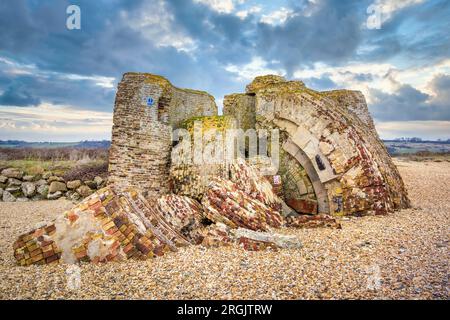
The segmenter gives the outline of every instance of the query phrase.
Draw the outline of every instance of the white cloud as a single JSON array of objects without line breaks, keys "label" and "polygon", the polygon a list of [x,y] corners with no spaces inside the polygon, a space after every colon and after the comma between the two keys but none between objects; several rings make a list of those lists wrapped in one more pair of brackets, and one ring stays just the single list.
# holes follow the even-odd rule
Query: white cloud
[{"label": "white cloud", "polygon": [[424,66],[418,66],[414,68],[401,69],[389,63],[362,63],[350,62],[346,65],[339,67],[334,67],[321,63],[317,63],[311,68],[294,71],[294,77],[300,79],[328,77],[341,88],[359,90],[363,92],[369,104],[373,101],[370,92],[370,88],[377,89],[390,94],[395,93],[403,84],[408,84],[420,91],[433,95],[434,93],[428,85],[435,76],[442,73],[450,74],[450,58],[435,64]]},{"label": "white cloud", "polygon": [[[338,67],[334,67],[321,63],[316,63],[312,68],[299,70],[294,73],[294,77],[299,79],[316,78],[321,78],[325,76],[329,78],[341,88],[356,90],[361,90],[370,104],[371,100],[369,88],[375,88],[387,92],[392,93],[396,91],[398,87],[398,83],[391,78],[390,71],[396,68],[392,65],[387,63],[350,63],[344,66]],[[368,80],[361,80],[360,77],[366,77]]]},{"label": "white cloud", "polygon": [[397,121],[393,122],[376,122],[375,125],[379,134],[382,139],[391,139],[403,137],[420,137],[423,139],[437,140],[435,139],[446,139],[450,138],[450,121]]},{"label": "white cloud", "polygon": [[288,19],[293,17],[297,15],[293,10],[285,8],[286,7],[281,7],[280,9],[272,12],[268,14],[263,14],[261,17],[260,22],[267,24],[274,25],[281,25],[285,23]]},{"label": "white cloud", "polygon": [[254,6],[247,9],[236,12],[236,16],[237,16],[242,19],[244,19],[250,14],[256,14],[261,12],[262,11],[262,7],[258,6]]},{"label": "white cloud", "polygon": [[147,2],[137,16],[129,16],[129,12],[123,11],[119,14],[126,24],[130,25],[130,27],[141,32],[147,40],[158,47],[173,47],[180,51],[190,52],[196,49],[195,41],[186,34],[180,28],[176,26],[175,19],[172,13],[169,12],[164,1],[160,0]]},{"label": "white cloud", "polygon": [[110,89],[114,88],[115,77],[93,76],[86,76],[74,74],[62,74],[59,76],[63,79],[73,80],[77,81],[82,80],[86,80],[94,82],[95,85],[105,88],[109,88]]},{"label": "white cloud", "polygon": [[375,0],[372,5],[374,10],[376,10],[376,14],[380,19],[380,23],[384,23],[393,17],[397,11],[399,11],[410,6],[419,4],[425,2],[425,0]]},{"label": "white cloud", "polygon": [[226,71],[236,74],[237,81],[249,80],[253,80],[257,76],[269,74],[285,75],[285,71],[281,69],[274,69],[270,68],[265,60],[260,57],[254,57],[250,63],[243,65],[234,65],[230,64],[225,67]]},{"label": "white cloud", "polygon": [[101,112],[89,110],[81,110],[73,107],[48,104],[42,104],[35,107],[26,107],[0,106],[0,136],[4,139],[21,139],[31,141],[74,141],[96,139],[111,139],[112,114],[109,112]]},{"label": "white cloud", "polygon": [[10,59],[8,59],[4,57],[0,57],[0,65],[3,64],[2,69],[1,67],[2,72],[3,72],[12,76],[27,75],[31,75],[35,73],[37,69],[35,65],[31,64],[27,64],[19,63]]},{"label": "white cloud", "polygon": [[51,71],[42,70],[38,68],[34,65],[20,63],[0,56],[0,61],[1,71],[6,74],[12,77],[26,75],[31,75],[35,77],[42,78],[57,78],[63,81],[67,80],[78,81],[85,80],[93,82],[97,86],[110,89],[114,88],[115,78],[95,75],[88,76],[84,75],[73,74],[63,73]]},{"label": "white cloud", "polygon": [[[208,6],[212,9],[220,13],[224,13],[228,14],[233,12],[235,8],[234,4],[232,0],[194,0],[195,3],[200,3],[204,4]],[[239,3],[243,3],[243,1],[239,1]]]}]

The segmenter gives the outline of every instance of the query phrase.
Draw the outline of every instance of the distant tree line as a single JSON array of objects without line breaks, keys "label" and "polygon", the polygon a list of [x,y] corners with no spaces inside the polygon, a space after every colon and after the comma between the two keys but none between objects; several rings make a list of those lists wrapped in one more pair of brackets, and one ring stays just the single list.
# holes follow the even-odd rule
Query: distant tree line
[{"label": "distant tree line", "polygon": [[18,140],[0,140],[0,147],[19,148],[51,148],[70,147],[79,149],[86,148],[97,148],[108,149],[111,143],[107,140],[95,141],[88,141],[88,140],[77,142],[30,142]]},{"label": "distant tree line", "polygon": [[0,148],[0,160],[28,160],[51,161],[57,161],[68,160],[72,161],[89,160],[107,160],[108,156],[108,149],[102,148],[76,148],[72,147],[52,148],[31,148],[27,147],[23,148]]},{"label": "distant tree line", "polygon": [[450,139],[444,140],[445,139],[429,140],[422,140],[424,139],[417,137],[407,138],[401,137],[403,138],[389,139],[385,139],[382,141],[387,142],[400,142],[419,143],[433,143],[446,144],[450,144]]}]

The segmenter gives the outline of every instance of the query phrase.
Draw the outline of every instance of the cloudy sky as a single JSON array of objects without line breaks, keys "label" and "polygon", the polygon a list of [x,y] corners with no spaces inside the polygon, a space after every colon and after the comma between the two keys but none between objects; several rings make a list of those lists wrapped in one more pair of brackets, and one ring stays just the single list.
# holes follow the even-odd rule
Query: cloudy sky
[{"label": "cloudy sky", "polygon": [[[93,1],[37,0],[1,0],[0,5],[0,139],[18,139],[30,141],[75,141],[83,139],[109,139],[116,85],[125,71],[140,71],[164,75],[177,86],[206,90],[214,95],[220,107],[225,94],[243,91],[246,84],[258,75],[271,73],[302,80],[310,87],[317,90],[344,88],[360,90],[364,93],[382,139],[413,135],[433,139],[450,139],[450,0],[275,0],[271,1],[253,0],[97,0]],[[66,9],[72,3],[81,8],[81,30],[68,30],[66,26]]]}]

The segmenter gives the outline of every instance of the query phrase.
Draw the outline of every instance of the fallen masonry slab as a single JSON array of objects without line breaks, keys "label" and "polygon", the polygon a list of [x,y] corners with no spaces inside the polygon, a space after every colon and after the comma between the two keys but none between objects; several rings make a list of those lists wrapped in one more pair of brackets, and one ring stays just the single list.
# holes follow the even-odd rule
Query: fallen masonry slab
[{"label": "fallen masonry slab", "polygon": [[294,236],[282,235],[270,232],[260,232],[246,229],[242,228],[240,228],[231,231],[235,238],[238,238],[240,243],[244,243],[249,240],[251,244],[258,243],[264,243],[270,246],[277,248],[293,249],[300,248],[302,246],[299,240]]}]

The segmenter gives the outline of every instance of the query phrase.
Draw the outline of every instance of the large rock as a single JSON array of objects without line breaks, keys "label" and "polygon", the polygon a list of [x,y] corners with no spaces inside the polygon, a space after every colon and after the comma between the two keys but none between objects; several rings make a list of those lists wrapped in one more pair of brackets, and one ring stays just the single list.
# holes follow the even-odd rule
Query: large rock
[{"label": "large rock", "polygon": [[11,187],[17,186],[21,186],[22,182],[21,180],[14,178],[9,178],[8,181],[7,185]]},{"label": "large rock", "polygon": [[82,185],[76,190],[78,194],[80,194],[82,198],[90,196],[94,191],[92,189],[85,185]]},{"label": "large rock", "polygon": [[1,175],[0,176],[0,183],[6,183],[8,179],[8,177]]},{"label": "large rock", "polygon": [[49,186],[47,185],[39,185],[37,188],[37,193],[44,198],[46,198],[48,194],[49,190]]},{"label": "large rock", "polygon": [[2,175],[9,178],[13,178],[20,179],[23,177],[24,173],[24,172],[16,168],[8,168],[3,170],[2,169],[1,175]]},{"label": "large rock", "polygon": [[101,186],[103,184],[104,180],[102,177],[98,176],[96,176],[93,181],[96,183],[97,188]]},{"label": "large rock", "polygon": [[30,182],[35,180],[36,176],[34,175],[27,175],[23,176],[22,180],[25,181]]},{"label": "large rock", "polygon": [[82,198],[79,193],[78,193],[74,191],[68,191],[65,196],[66,196],[67,199],[72,201],[75,202],[79,201]]},{"label": "large rock", "polygon": [[79,188],[81,185],[81,180],[74,180],[72,181],[68,181],[67,183],[67,187],[68,189],[73,190]]},{"label": "large rock", "polygon": [[297,249],[303,247],[300,241],[296,236],[291,236],[283,235],[271,232],[262,232],[249,230],[247,229],[239,228],[235,230],[231,230],[234,237],[238,238],[238,242],[243,244],[244,246],[249,245],[255,245],[254,242],[260,242],[268,244],[274,244],[277,248]]},{"label": "large rock", "polygon": [[54,200],[59,199],[63,195],[61,191],[57,191],[53,193],[48,193],[47,198],[49,200]]},{"label": "large rock", "polygon": [[51,176],[47,179],[48,183],[51,183],[55,181],[60,182],[64,182],[64,179],[62,177],[56,176]]},{"label": "large rock", "polygon": [[47,185],[47,181],[44,179],[40,179],[36,181],[35,184],[37,186]]},{"label": "large rock", "polygon": [[22,195],[22,191],[20,186],[10,186],[12,187],[7,187],[5,190],[12,194],[13,196],[17,197]]},{"label": "large rock", "polygon": [[32,197],[36,192],[36,186],[31,182],[25,182],[21,185],[22,193],[27,197]]},{"label": "large rock", "polygon": [[46,199],[46,195],[45,197],[39,194],[37,194],[30,198],[32,200],[30,201],[34,201],[45,200]]},{"label": "large rock", "polygon": [[2,200],[5,202],[12,202],[16,201],[16,197],[9,192],[5,190],[2,195]]},{"label": "large rock", "polygon": [[67,188],[65,183],[57,181],[52,181],[49,188],[49,193],[54,193],[58,191],[67,191]]},{"label": "large rock", "polygon": [[48,180],[46,179],[49,179],[52,175],[53,177],[53,173],[49,171],[47,171],[42,174],[42,179]]},{"label": "large rock", "polygon": [[83,182],[85,183],[84,184],[90,188],[95,190],[96,188],[97,190],[97,183],[91,180],[87,180]]}]

